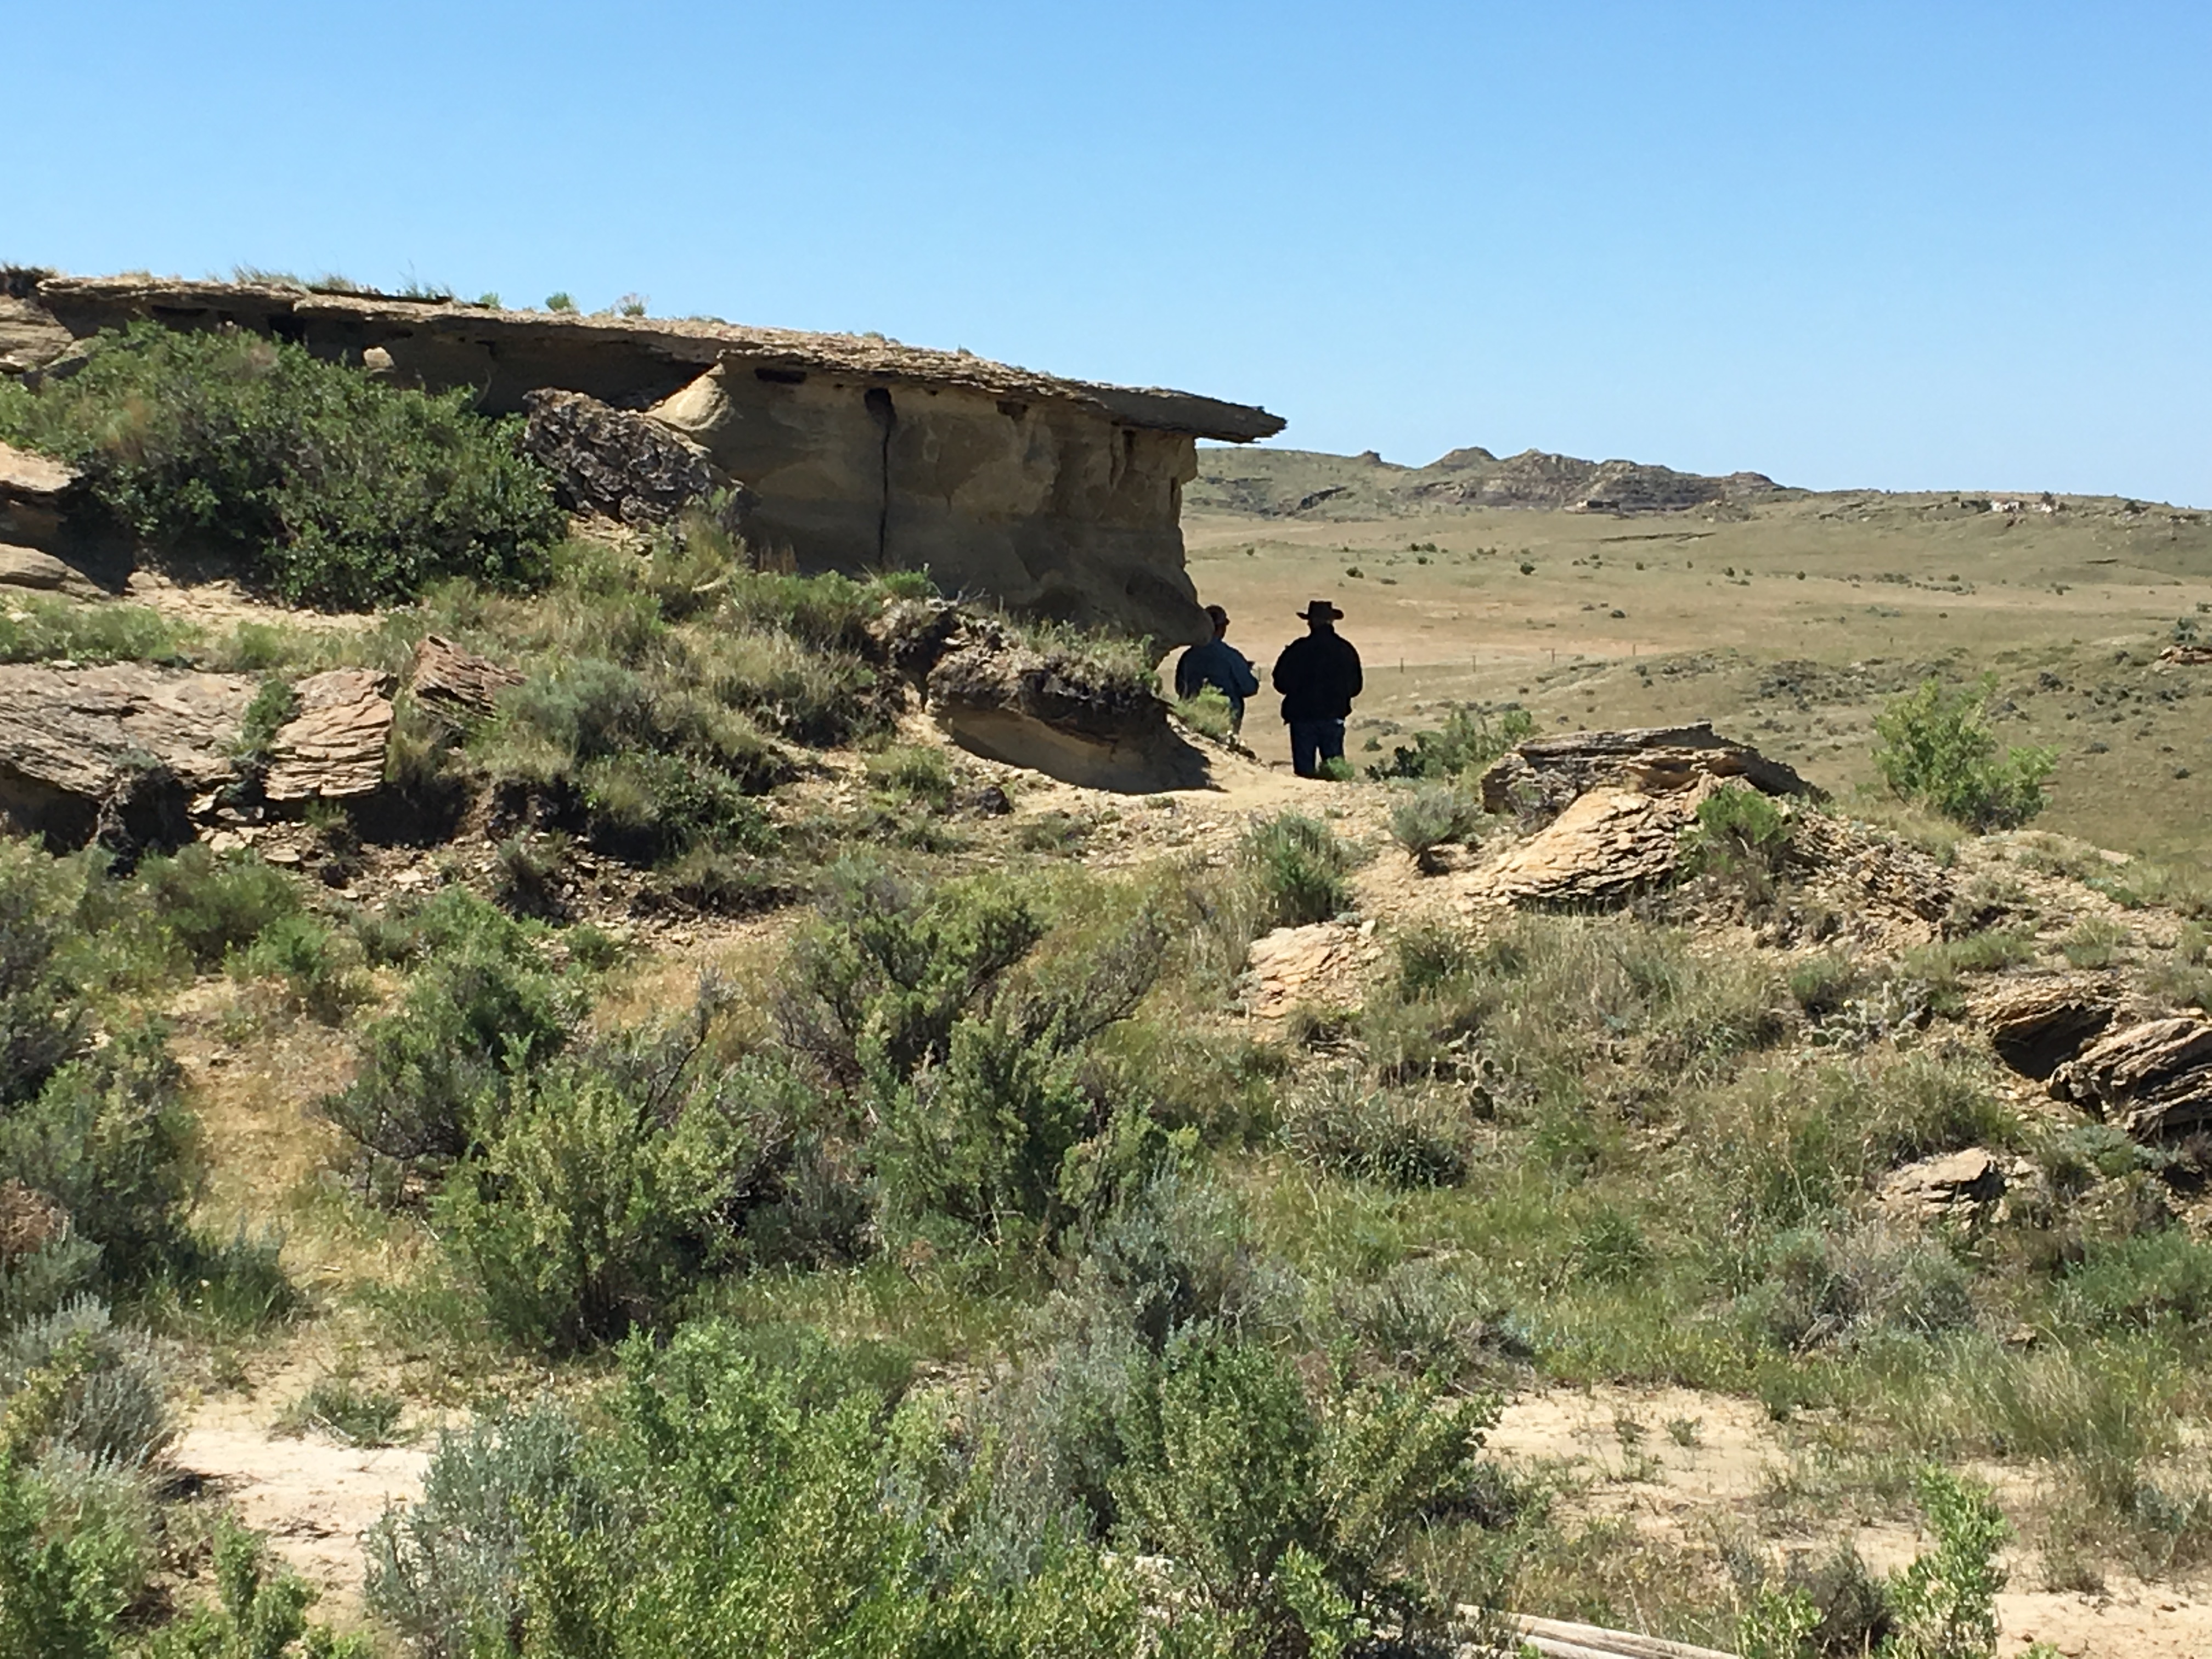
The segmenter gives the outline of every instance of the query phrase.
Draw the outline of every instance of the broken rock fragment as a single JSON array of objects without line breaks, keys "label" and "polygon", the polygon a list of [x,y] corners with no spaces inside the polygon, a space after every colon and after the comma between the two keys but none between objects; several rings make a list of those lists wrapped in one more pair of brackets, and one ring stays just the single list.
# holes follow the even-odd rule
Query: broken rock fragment
[{"label": "broken rock fragment", "polygon": [[463,648],[439,635],[428,635],[418,643],[410,671],[408,687],[420,703],[462,725],[492,715],[501,695],[524,681],[521,674]]},{"label": "broken rock fragment", "polygon": [[2080,1104],[2139,1140],[2154,1140],[2186,1133],[2212,1120],[2212,1024],[2187,1016],[2136,1024],[2106,1036],[2053,1071],[2049,1085],[2053,1097]]},{"label": "broken rock fragment", "polygon": [[[731,485],[699,445],[672,428],[646,415],[618,409],[580,392],[544,388],[527,394],[524,400],[528,416],[523,446],[553,476],[556,497],[571,512],[594,514],[640,529],[669,523],[687,507]],[[741,494],[732,499],[733,509],[744,500]]]},{"label": "broken rock fragment", "polygon": [[369,669],[339,669],[307,677],[295,685],[298,712],[276,735],[273,758],[263,791],[272,802],[345,799],[373,793],[382,783],[393,715],[389,677]]},{"label": "broken rock fragment", "polygon": [[2002,1166],[1986,1149],[1976,1147],[1919,1161],[1893,1171],[1880,1185],[1876,1200],[1886,1211],[1906,1218],[1936,1219],[1978,1206],[1992,1203],[2003,1195],[2007,1183]]}]

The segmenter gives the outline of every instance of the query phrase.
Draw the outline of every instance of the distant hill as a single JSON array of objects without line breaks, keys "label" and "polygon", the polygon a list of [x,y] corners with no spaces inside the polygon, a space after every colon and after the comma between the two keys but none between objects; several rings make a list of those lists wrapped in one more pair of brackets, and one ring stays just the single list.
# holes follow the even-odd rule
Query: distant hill
[{"label": "distant hill", "polygon": [[1199,475],[1183,493],[1187,508],[1271,517],[1365,518],[1435,513],[1456,507],[1510,507],[1640,514],[1742,504],[1796,493],[1754,471],[1711,477],[1618,459],[1596,462],[1532,449],[1502,459],[1480,447],[1458,449],[1423,467],[1389,464],[1371,450],[1353,458],[1304,451],[1222,447],[1199,450]]}]

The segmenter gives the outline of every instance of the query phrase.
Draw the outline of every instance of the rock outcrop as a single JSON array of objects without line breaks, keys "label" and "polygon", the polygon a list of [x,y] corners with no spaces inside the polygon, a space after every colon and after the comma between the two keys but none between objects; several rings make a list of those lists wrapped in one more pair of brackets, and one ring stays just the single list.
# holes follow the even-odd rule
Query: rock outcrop
[{"label": "rock outcrop", "polygon": [[2008,1184],[2003,1167],[1987,1149],[1975,1147],[1919,1161],[1894,1170],[1880,1183],[1875,1200],[1884,1210],[1901,1218],[1935,1220],[1950,1218],[1993,1203],[2003,1196]]},{"label": "rock outcrop", "polygon": [[2135,1024],[2105,1036],[2053,1071],[2049,1085],[2053,1097],[2081,1105],[2141,1141],[2158,1140],[2185,1133],[2212,1121],[2212,1024],[2194,1018],[2179,1017]]},{"label": "rock outcrop", "polygon": [[56,460],[0,443],[0,544],[16,549],[26,547],[52,552],[63,538],[64,520],[82,495],[82,481],[76,470]]},{"label": "rock outcrop", "polygon": [[239,777],[232,750],[258,685],[252,678],[140,665],[76,668],[39,665],[0,665],[0,811],[24,830],[46,834],[62,845],[80,846],[96,837],[118,847],[173,845],[191,838],[190,803]]},{"label": "rock outcrop", "polygon": [[1670,880],[1678,867],[1680,833],[1691,820],[1695,806],[1681,799],[1651,795],[1628,789],[1601,787],[1585,792],[1568,805],[1553,822],[1484,872],[1479,884],[1486,895],[1522,908],[1589,908],[1612,905]]},{"label": "rock outcrop", "polygon": [[1080,787],[1137,793],[1204,786],[1207,775],[1206,757],[1171,729],[1164,706],[1146,680],[1074,653],[1029,644],[1001,622],[945,601],[915,601],[896,606],[879,622],[874,635],[883,657],[921,690],[925,708],[956,743],[984,758],[1029,769]]},{"label": "rock outcrop", "polygon": [[525,448],[551,474],[561,505],[574,513],[597,514],[637,528],[666,525],[694,504],[726,491],[728,528],[739,528],[742,507],[752,500],[715,467],[698,445],[653,417],[611,406],[580,392],[542,388],[526,397]]},{"label": "rock outcrop", "polygon": [[1715,733],[1709,722],[1692,726],[1579,732],[1530,739],[1501,758],[1483,775],[1480,786],[1485,811],[1539,822],[1555,817],[1587,793],[1603,785],[1650,795],[1685,791],[1704,781],[1738,781],[1773,796],[1813,797],[1819,793],[1789,767]]},{"label": "rock outcrop", "polygon": [[[319,293],[283,284],[47,277],[31,283],[0,322],[1,373],[51,369],[96,331],[150,317],[177,328],[240,327],[303,342],[312,350],[410,385],[471,388],[486,413],[520,413],[533,392],[580,393],[619,411],[645,411],[757,495],[743,530],[763,552],[808,572],[927,568],[945,590],[987,597],[1027,614],[1149,635],[1164,645],[1199,641],[1209,631],[1185,567],[1179,519],[1182,485],[1195,475],[1198,437],[1245,442],[1280,431],[1282,422],[1264,410],[1183,393],[1057,379],[957,352],[921,350],[878,338],[738,327],[714,321],[526,313],[382,295]],[[608,490],[601,483],[577,497],[657,507],[660,489]]]},{"label": "rock outcrop", "polygon": [[2114,988],[2106,981],[2088,976],[2063,975],[2007,984],[1973,1011],[1989,1033],[1992,1048],[2000,1060],[2016,1073],[2044,1081],[2111,1026],[2118,1008]]}]

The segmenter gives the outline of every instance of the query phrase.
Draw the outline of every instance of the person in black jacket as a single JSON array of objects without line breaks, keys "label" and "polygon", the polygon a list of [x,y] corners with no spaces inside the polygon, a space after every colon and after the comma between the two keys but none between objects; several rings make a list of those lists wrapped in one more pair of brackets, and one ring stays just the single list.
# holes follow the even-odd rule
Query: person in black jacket
[{"label": "person in black jacket", "polygon": [[1308,635],[1292,641],[1280,654],[1273,670],[1273,686],[1283,696],[1282,717],[1289,727],[1294,769],[1300,777],[1318,777],[1320,762],[1343,758],[1345,721],[1363,687],[1361,664],[1356,649],[1335,632],[1334,624],[1344,614],[1328,601],[1316,599],[1300,614],[1309,625]]}]

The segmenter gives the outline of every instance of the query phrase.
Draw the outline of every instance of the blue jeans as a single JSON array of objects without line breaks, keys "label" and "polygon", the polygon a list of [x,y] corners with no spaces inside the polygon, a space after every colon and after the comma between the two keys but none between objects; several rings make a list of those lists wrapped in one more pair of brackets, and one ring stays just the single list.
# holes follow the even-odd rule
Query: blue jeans
[{"label": "blue jeans", "polygon": [[1344,753],[1345,722],[1342,719],[1288,721],[1294,769],[1297,776],[1311,778],[1319,775],[1318,759],[1341,759]]}]

